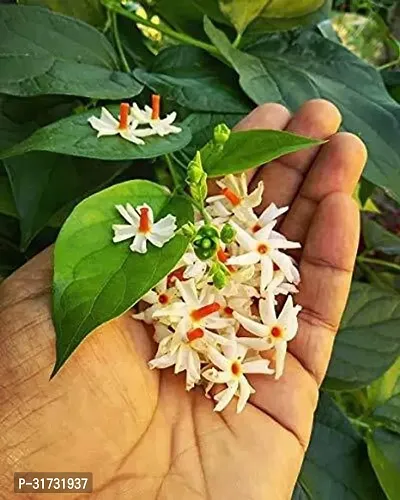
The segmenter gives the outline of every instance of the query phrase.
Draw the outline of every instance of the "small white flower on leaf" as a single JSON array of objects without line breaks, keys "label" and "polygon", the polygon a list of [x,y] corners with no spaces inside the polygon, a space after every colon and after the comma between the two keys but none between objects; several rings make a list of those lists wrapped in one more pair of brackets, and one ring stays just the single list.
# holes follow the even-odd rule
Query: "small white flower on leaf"
[{"label": "small white flower on leaf", "polygon": [[179,133],[183,130],[179,127],[172,125],[176,118],[177,114],[173,112],[169,114],[163,119],[160,118],[160,95],[152,95],[152,108],[146,105],[143,111],[136,103],[133,103],[131,113],[132,118],[140,124],[145,124],[150,126],[153,135],[165,136],[171,134],[175,134]]},{"label": "small white flower on leaf", "polygon": [[269,361],[264,359],[260,359],[244,361],[248,349],[242,345],[236,343],[232,343],[222,347],[224,354],[220,353],[217,349],[211,346],[208,349],[208,356],[210,360],[219,370],[212,368],[206,370],[201,374],[204,378],[213,384],[226,384],[227,388],[218,393],[214,398],[217,402],[214,411],[222,411],[229,403],[236,394],[238,396],[237,413],[240,413],[244,408],[251,394],[255,391],[246,378],[245,374],[273,374],[275,371],[269,368]]},{"label": "small white flower on leaf", "polygon": [[271,232],[277,221],[271,222],[255,233],[251,234],[232,221],[230,223],[236,231],[236,239],[244,253],[241,255],[230,257],[227,261],[227,265],[249,265],[259,263],[261,264],[261,268],[260,291],[264,291],[273,278],[274,264],[284,273],[286,279],[291,283],[295,282],[298,276],[298,272],[292,260],[288,255],[284,254],[281,250],[300,248],[300,243],[288,241],[283,237],[276,238]]},{"label": "small white flower on leaf", "polygon": [[[292,296],[288,297],[278,317],[276,316],[274,299],[273,295],[269,295],[267,299],[260,300],[259,305],[259,310],[261,319],[261,323],[238,313],[234,312],[233,315],[248,332],[253,334],[265,341],[264,349],[268,349],[274,347],[276,352],[275,365],[275,378],[279,379],[283,372],[287,346],[287,342],[293,339],[297,333],[298,329],[298,321],[297,316],[301,309],[299,305],[294,306]],[[254,343],[252,338],[246,339],[241,337],[240,341],[250,347],[254,347]],[[256,346],[258,350],[262,350],[262,342]]]},{"label": "small white flower on leaf", "polygon": [[129,246],[132,252],[147,253],[147,241],[160,248],[171,239],[173,238],[176,228],[176,217],[170,214],[156,222],[153,219],[153,212],[150,206],[146,204],[133,208],[131,204],[127,203],[125,207],[122,205],[117,205],[116,208],[120,214],[129,224],[117,224],[113,225],[114,235],[113,242],[116,243],[129,239],[134,238],[133,243]]},{"label": "small white flower on leaf", "polygon": [[120,103],[120,110],[119,121],[104,107],[101,108],[101,114],[100,118],[93,116],[88,119],[89,124],[98,132],[97,137],[119,135],[123,138],[135,144],[140,145],[145,144],[142,138],[152,135],[152,130],[148,128],[146,129],[137,129],[139,122],[136,120],[132,120],[129,114],[130,108],[129,103]]},{"label": "small white flower on leaf", "polygon": [[250,218],[253,222],[257,219],[252,209],[260,204],[262,200],[262,195],[264,188],[262,180],[259,182],[256,189],[252,193],[248,194],[247,181],[246,173],[242,173],[239,179],[231,174],[216,182],[220,189],[220,194],[207,198],[207,203],[211,204],[210,209],[211,214],[219,218],[226,218],[233,214],[243,223],[247,223]]}]

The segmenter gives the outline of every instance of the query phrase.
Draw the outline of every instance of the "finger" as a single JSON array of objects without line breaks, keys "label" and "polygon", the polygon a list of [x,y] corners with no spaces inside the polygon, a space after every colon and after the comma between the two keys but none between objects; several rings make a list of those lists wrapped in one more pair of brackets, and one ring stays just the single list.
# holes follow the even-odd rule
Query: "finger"
[{"label": "finger", "polygon": [[[254,188],[261,179],[265,187],[262,202],[256,211],[261,212],[272,202],[280,206],[290,205],[301,185],[305,175],[319,151],[320,145],[296,153],[292,153],[271,162],[265,168],[260,168],[252,180],[251,187]],[[329,102],[321,99],[307,101],[293,117],[288,124],[286,131],[322,140],[327,139],[337,131],[341,122],[341,116],[337,108]]]},{"label": "finger", "polygon": [[289,239],[303,243],[316,208],[322,199],[334,192],[341,192],[351,195],[356,187],[367,159],[367,152],[364,143],[355,135],[348,133],[337,133],[327,144],[323,145],[316,159],[281,226],[281,230]]},{"label": "finger", "polygon": [[289,343],[289,350],[315,378],[318,384],[322,383],[331,354],[334,338],[338,328],[347,299],[359,240],[359,212],[355,201],[348,195],[344,193],[333,193],[325,198],[317,209],[311,225],[300,264],[300,272],[302,279],[296,300],[303,308],[299,316],[299,332],[293,341]]},{"label": "finger", "polygon": [[[276,103],[265,103],[256,108],[244,118],[234,127],[234,131],[241,131],[253,129],[259,129],[282,130],[286,127],[290,120],[290,112],[283,105]],[[216,194],[218,190],[214,180],[210,180],[209,185],[209,194],[212,195]],[[249,183],[257,171],[257,168],[253,169],[249,169],[246,173]]]}]

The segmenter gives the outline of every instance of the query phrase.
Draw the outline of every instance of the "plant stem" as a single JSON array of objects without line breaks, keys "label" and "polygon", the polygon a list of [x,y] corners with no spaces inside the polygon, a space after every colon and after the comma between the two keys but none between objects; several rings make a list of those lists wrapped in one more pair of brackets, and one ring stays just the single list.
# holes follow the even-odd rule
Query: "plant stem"
[{"label": "plant stem", "polygon": [[131,69],[125,55],[121,40],[119,34],[117,18],[117,16],[115,12],[111,12],[111,20],[113,33],[118,53],[124,70],[129,73],[131,72]]},{"label": "plant stem", "polygon": [[400,272],[400,265],[386,261],[381,259],[371,258],[360,255],[360,256],[357,257],[358,262],[378,265],[392,269]]},{"label": "plant stem", "polygon": [[177,171],[169,155],[165,154],[164,156],[169,170],[175,187],[178,190],[182,189],[181,188],[182,184],[179,173]]},{"label": "plant stem", "polygon": [[371,426],[367,423],[357,419],[348,416],[348,418],[350,421],[354,426],[368,430],[371,430]]},{"label": "plant stem", "polygon": [[233,47],[236,48],[238,47],[240,43],[242,38],[242,34],[240,33],[238,33],[235,39],[232,44]]},{"label": "plant stem", "polygon": [[117,4],[112,0],[102,0],[102,4],[107,8],[132,20],[139,24],[145,25],[162,33],[174,39],[190,45],[201,48],[212,54],[217,55],[218,51],[213,45],[203,42],[185,34],[177,32],[165,25],[157,25],[146,19],[144,19],[132,12],[128,11],[121,6]]},{"label": "plant stem", "polygon": [[185,192],[181,192],[180,194],[186,199],[191,202],[194,207],[200,212],[206,222],[209,223],[211,222],[211,218],[204,207]]},{"label": "plant stem", "polygon": [[112,25],[114,37],[118,53],[120,57],[124,70],[129,73],[131,72],[131,69],[125,56],[122,44],[120,39],[117,22],[117,17],[115,13],[116,12],[112,12],[111,17],[112,21]]}]

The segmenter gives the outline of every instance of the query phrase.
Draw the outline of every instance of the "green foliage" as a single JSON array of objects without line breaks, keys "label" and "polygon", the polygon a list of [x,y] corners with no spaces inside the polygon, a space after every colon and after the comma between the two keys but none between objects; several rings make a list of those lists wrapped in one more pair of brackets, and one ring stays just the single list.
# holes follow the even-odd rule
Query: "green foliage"
[{"label": "green foliage", "polygon": [[[8,158],[33,151],[45,151],[80,157],[104,160],[127,160],[151,158],[163,155],[181,149],[189,143],[191,136],[190,131],[186,128],[179,134],[172,134],[166,137],[155,136],[146,139],[145,145],[135,145],[117,136],[97,138],[97,134],[88,124],[88,118],[92,116],[100,117],[100,109],[96,108],[86,112],[70,116],[40,129],[24,141],[7,150],[1,154],[2,158]],[[119,110],[119,106],[108,106],[109,111],[117,117]]]},{"label": "green foliage", "polygon": [[219,5],[222,12],[230,21],[236,29],[239,34],[242,34],[249,24],[255,19],[256,19],[266,6],[266,4],[272,3],[267,0],[256,0],[249,2],[246,0],[219,0]]},{"label": "green foliage", "polygon": [[46,7],[53,11],[70,16],[97,27],[102,28],[106,21],[106,15],[105,10],[101,4],[100,0],[81,0],[77,1],[53,0],[18,0],[18,3],[24,5],[29,5]]},{"label": "green foliage", "polygon": [[396,200],[400,201],[400,177],[398,173],[399,152],[397,146],[397,138],[400,132],[399,118],[400,108],[386,92],[380,76],[376,70],[352,54],[337,43],[332,42],[312,31],[301,31],[283,34],[265,35],[246,48],[247,53],[233,48],[222,31],[217,30],[207,18],[204,27],[213,42],[238,73],[240,83],[244,91],[255,103],[259,104],[270,101],[277,101],[286,105],[291,109],[295,109],[307,99],[323,97],[335,103],[342,114],[344,128],[357,134],[369,145],[369,161],[364,174],[367,179],[378,186],[383,186]]},{"label": "green foliage", "polygon": [[54,14],[40,7],[0,5],[0,24],[2,32],[1,52],[2,68],[0,79],[0,92],[18,96],[30,96],[48,94],[58,94],[84,96],[99,99],[120,99],[135,96],[141,91],[142,87],[131,75],[118,71],[118,59],[115,51],[104,35],[88,25],[72,18]]},{"label": "green foliage", "polygon": [[352,389],[364,386],[381,376],[396,360],[400,353],[400,295],[384,291],[367,284],[354,283],[352,288],[347,306],[334,347],[333,354],[324,386],[329,389],[340,390]]},{"label": "green foliage", "polygon": [[364,216],[362,220],[363,222],[363,233],[365,244],[368,249],[374,250],[391,255],[400,255],[400,237],[399,237],[383,228],[380,224]]},{"label": "green foliage", "polygon": [[380,489],[369,462],[365,443],[360,435],[354,430],[346,417],[327,394],[322,394],[319,403],[316,413],[312,437],[293,498],[295,500],[311,499],[315,500],[344,499],[383,500],[384,496]]},{"label": "green foliage", "polygon": [[382,423],[386,427],[391,430],[395,432],[400,433],[400,392],[390,398],[383,404],[375,409],[373,413],[374,420]]},{"label": "green foliage", "polygon": [[397,500],[400,489],[400,435],[391,432],[377,427],[367,439],[369,456],[373,467],[381,485],[389,500]]},{"label": "green foliage", "polygon": [[269,162],[283,155],[321,144],[321,141],[319,141],[281,131],[267,130],[252,130],[243,132],[234,132],[230,134],[229,138],[222,147],[213,140],[208,144],[201,151],[204,169],[210,177],[214,177],[229,174],[238,173],[248,169],[256,167]]},{"label": "green foliage", "polygon": [[85,337],[98,326],[122,314],[137,302],[142,296],[162,279],[176,264],[186,249],[188,241],[183,235],[177,235],[161,249],[149,245],[148,253],[141,255],[130,251],[128,242],[112,243],[112,224],[121,224],[121,218],[114,205],[130,203],[135,207],[146,202],[153,209],[155,221],[169,213],[176,215],[178,227],[187,222],[193,217],[191,206],[183,197],[171,195],[164,187],[147,181],[134,180],[111,187],[88,198],[77,206],[64,224],[56,243],[54,258],[54,290],[53,317],[57,333],[57,341],[56,345],[57,359],[53,374],[55,374],[74,350]]}]

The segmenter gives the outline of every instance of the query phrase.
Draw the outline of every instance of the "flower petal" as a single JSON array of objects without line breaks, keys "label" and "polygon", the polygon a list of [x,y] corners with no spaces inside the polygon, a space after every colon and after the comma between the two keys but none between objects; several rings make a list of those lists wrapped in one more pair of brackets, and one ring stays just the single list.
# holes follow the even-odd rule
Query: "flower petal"
[{"label": "flower petal", "polygon": [[208,358],[209,356],[210,361],[222,371],[226,371],[230,370],[231,363],[229,359],[228,359],[218,351],[218,350],[211,346],[209,346],[207,350]]},{"label": "flower petal", "polygon": [[257,248],[258,243],[257,242],[251,235],[240,226],[233,221],[231,221],[230,224],[235,230],[236,232],[236,240],[239,244],[242,247],[249,252],[255,251]]},{"label": "flower petal", "polygon": [[198,307],[199,303],[197,291],[194,279],[191,279],[184,282],[177,280],[175,281],[175,285],[184,301],[188,306],[193,307]]},{"label": "flower petal", "polygon": [[273,293],[267,294],[265,299],[261,299],[259,302],[259,311],[262,321],[264,325],[269,326],[273,325],[277,320],[275,309],[275,303]]},{"label": "flower petal", "polygon": [[266,326],[240,314],[235,311],[233,313],[234,318],[249,332],[259,337],[267,337],[269,330]]},{"label": "flower petal", "polygon": [[255,264],[259,262],[261,257],[259,253],[257,252],[252,251],[241,255],[231,257],[227,260],[226,264],[229,265],[241,265],[245,266]]},{"label": "flower petal", "polygon": [[273,220],[278,218],[281,215],[288,211],[289,207],[287,206],[279,208],[273,203],[271,203],[264,211],[259,218],[259,223],[262,227],[266,225]]},{"label": "flower petal", "polygon": [[134,237],[137,232],[137,228],[132,225],[113,225],[112,227],[114,231],[113,243],[117,243],[131,238]]},{"label": "flower petal", "polygon": [[132,244],[130,246],[131,251],[141,253],[143,254],[147,252],[147,250],[146,237],[141,233],[137,233]]},{"label": "flower petal", "polygon": [[234,396],[237,390],[238,386],[238,382],[231,382],[233,383],[229,384],[228,388],[220,392],[215,396],[214,395],[214,400],[218,401],[218,404],[214,407],[214,411],[218,412],[223,410],[227,406]]},{"label": "flower petal", "polygon": [[267,287],[270,283],[273,277],[273,263],[269,255],[262,255],[260,261],[261,259],[261,272],[260,291],[263,292]]},{"label": "flower petal", "polygon": [[251,387],[245,376],[241,376],[239,380],[239,397],[236,409],[237,413],[241,413],[243,410],[251,394]]},{"label": "flower petal", "polygon": [[269,367],[270,362],[268,361],[270,360],[262,359],[258,359],[260,360],[250,361],[246,362],[242,364],[242,369],[244,373],[249,374],[249,373],[254,374],[273,374],[274,370]]},{"label": "flower petal", "polygon": [[275,379],[278,379],[283,375],[286,354],[287,346],[287,342],[285,341],[281,341],[276,344],[275,347],[276,354],[275,359]]},{"label": "flower petal", "polygon": [[162,356],[154,359],[148,362],[148,365],[150,369],[158,368],[159,369],[167,368],[175,364],[176,359],[177,355],[176,353],[172,354],[169,353]]},{"label": "flower petal", "polygon": [[214,368],[212,368],[205,370],[202,374],[202,376],[208,381],[215,383],[226,383],[231,380],[232,380],[232,374],[231,374],[227,371],[219,371]]}]

